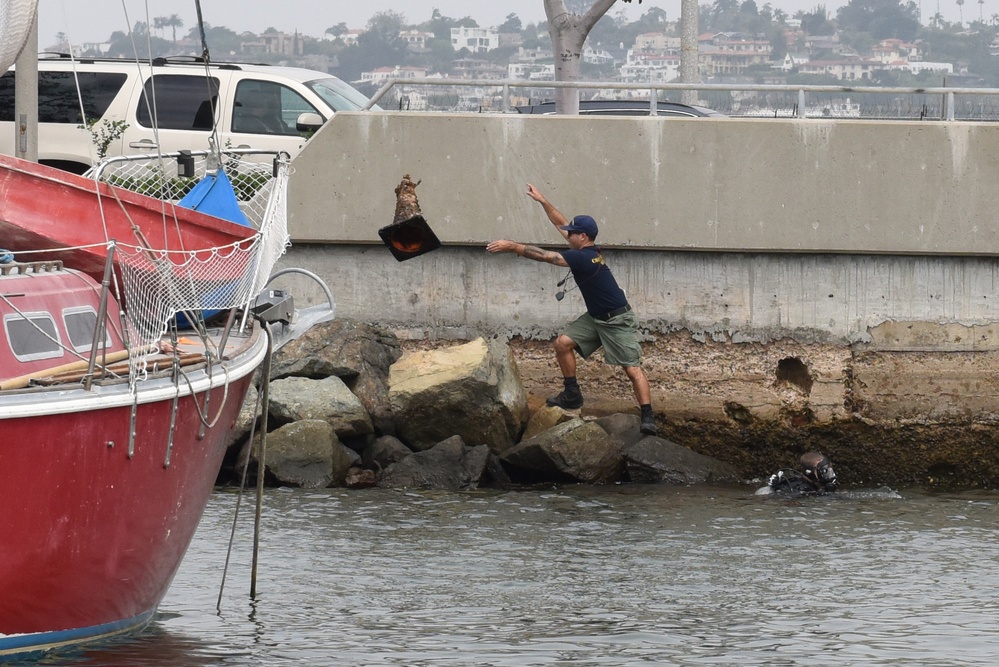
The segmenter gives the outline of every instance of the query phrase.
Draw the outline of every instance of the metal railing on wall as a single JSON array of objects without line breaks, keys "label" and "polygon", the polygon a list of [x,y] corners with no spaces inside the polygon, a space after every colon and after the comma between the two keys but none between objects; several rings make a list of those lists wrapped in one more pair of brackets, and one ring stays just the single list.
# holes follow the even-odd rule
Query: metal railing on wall
[{"label": "metal railing on wall", "polygon": [[591,98],[615,99],[628,98],[649,101],[649,115],[658,115],[658,102],[667,101],[686,90],[696,90],[701,104],[730,116],[812,118],[817,117],[940,120],[970,120],[999,121],[999,89],[967,87],[897,87],[829,85],[632,83],[601,81],[535,81],[515,79],[390,78],[374,93],[365,109],[369,110],[377,104],[383,108],[416,111],[440,111],[512,113],[541,99],[550,99],[557,88],[576,88]]}]

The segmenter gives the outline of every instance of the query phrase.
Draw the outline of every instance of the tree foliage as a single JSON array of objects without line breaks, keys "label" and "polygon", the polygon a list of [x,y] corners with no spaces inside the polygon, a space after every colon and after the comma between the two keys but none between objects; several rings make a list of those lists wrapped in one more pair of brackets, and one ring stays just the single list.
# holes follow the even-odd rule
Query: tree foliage
[{"label": "tree foliage", "polygon": [[406,53],[406,43],[398,37],[402,29],[404,18],[399,14],[389,11],[376,14],[368,23],[368,30],[359,36],[356,43],[342,50],[338,55],[339,67],[336,74],[349,81],[359,81],[363,72],[405,63]]},{"label": "tree foliage", "polygon": [[840,8],[836,14],[840,30],[859,33],[864,32],[868,33],[876,40],[896,38],[908,41],[914,40],[920,29],[919,8],[915,2],[910,1],[904,4],[898,0],[851,0],[848,4]]},{"label": "tree foliage", "polygon": [[806,34],[814,36],[830,36],[836,33],[835,25],[829,20],[827,11],[824,5],[818,5],[812,12],[804,13],[801,18],[802,24],[802,29]]},{"label": "tree foliage", "polygon": [[496,29],[501,33],[518,33],[522,30],[523,26],[521,19],[517,15],[516,13],[509,13],[507,16],[505,21]]}]

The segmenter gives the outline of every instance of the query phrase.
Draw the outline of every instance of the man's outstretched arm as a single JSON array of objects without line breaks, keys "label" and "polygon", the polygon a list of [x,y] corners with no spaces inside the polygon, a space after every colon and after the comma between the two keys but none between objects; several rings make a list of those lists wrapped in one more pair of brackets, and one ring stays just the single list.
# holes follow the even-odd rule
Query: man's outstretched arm
[{"label": "man's outstretched arm", "polygon": [[567,232],[557,228],[570,224],[567,218],[552,204],[546,199],[534,185],[528,183],[528,196],[540,204],[543,208],[550,221],[557,229],[562,236],[567,238]]},{"label": "man's outstretched arm", "polygon": [[509,240],[502,239],[491,242],[487,246],[487,251],[493,253],[512,252],[522,257],[540,262],[553,264],[562,267],[568,267],[568,264],[560,253],[543,249],[536,246],[524,244]]}]

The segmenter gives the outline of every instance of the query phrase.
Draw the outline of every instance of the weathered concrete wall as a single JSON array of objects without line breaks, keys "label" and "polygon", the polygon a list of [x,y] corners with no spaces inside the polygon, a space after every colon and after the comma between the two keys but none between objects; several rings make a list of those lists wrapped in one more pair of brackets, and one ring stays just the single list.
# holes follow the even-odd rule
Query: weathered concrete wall
[{"label": "weathered concrete wall", "polygon": [[[789,337],[803,342],[860,343],[880,350],[967,351],[999,349],[998,260],[984,257],[901,256],[887,255],[699,253],[613,249],[604,254],[649,332],[688,331],[695,339],[758,343]],[[450,247],[398,264],[383,246],[297,244],[283,262],[316,271],[333,289],[341,315],[415,332],[466,338],[496,333],[546,339],[582,310],[582,301],[574,289],[561,301],[554,299],[565,270],[508,255],[490,255],[481,247]],[[315,287],[304,283],[295,290],[313,300],[322,296]]]},{"label": "weathered concrete wall", "polygon": [[526,182],[534,183],[567,214],[589,213],[601,223],[600,241],[607,246],[702,250],[889,253],[999,254],[999,234],[993,216],[999,158],[999,124],[795,119],[697,119],[556,117],[398,113],[342,113],[324,127],[295,160],[290,209],[293,238],[300,241],[375,243],[377,229],[392,222],[395,187],[406,172],[423,182],[418,191],[425,216],[445,243],[482,244],[500,235],[534,243],[560,242],[544,222],[539,207],[524,195]]}]

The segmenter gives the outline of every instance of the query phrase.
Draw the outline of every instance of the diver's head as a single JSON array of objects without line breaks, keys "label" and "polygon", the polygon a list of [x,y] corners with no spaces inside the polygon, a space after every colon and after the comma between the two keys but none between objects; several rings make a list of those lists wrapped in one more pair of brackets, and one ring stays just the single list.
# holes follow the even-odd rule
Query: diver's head
[{"label": "diver's head", "polygon": [[812,451],[805,453],[800,459],[801,471],[807,480],[817,488],[831,491],[836,489],[838,485],[837,477],[828,458],[821,453]]}]

